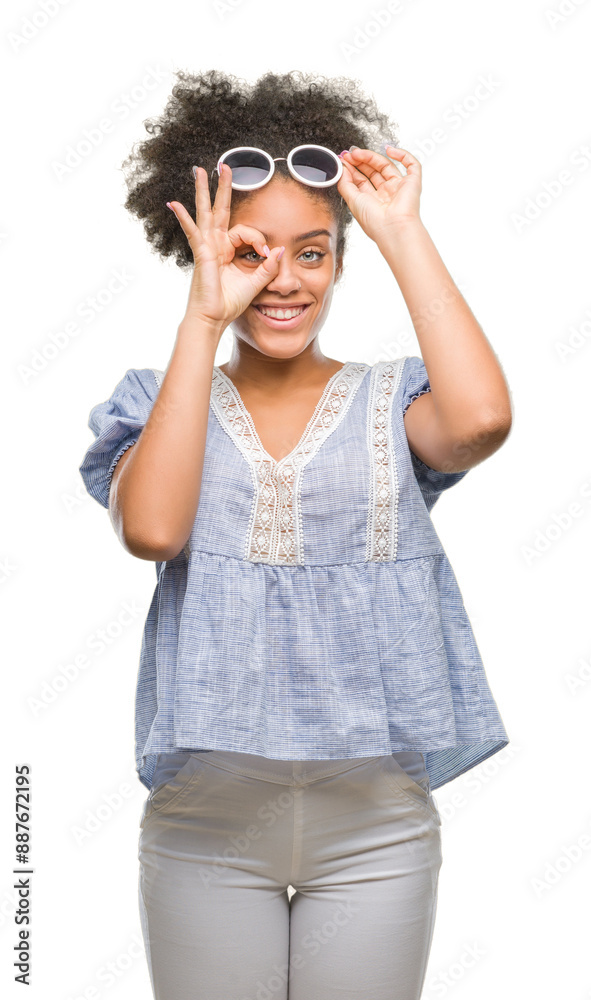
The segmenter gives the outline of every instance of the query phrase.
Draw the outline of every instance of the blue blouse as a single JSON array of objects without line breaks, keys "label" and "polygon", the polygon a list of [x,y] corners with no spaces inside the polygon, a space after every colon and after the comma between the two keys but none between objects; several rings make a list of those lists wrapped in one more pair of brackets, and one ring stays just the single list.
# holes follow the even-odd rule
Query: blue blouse
[{"label": "blue blouse", "polygon": [[[469,470],[451,473],[433,470],[410,451],[402,418],[409,404],[431,388],[422,358],[409,356],[372,365],[348,361],[331,377],[299,443],[278,462],[265,451],[249,413],[231,379],[214,365],[202,481],[196,517],[187,543],[174,559],[155,563],[157,581],[142,637],[135,705],[135,757],[139,779],[150,789],[158,753],[230,749],[276,759],[334,759],[384,755],[403,750],[422,751],[432,790],[446,783],[508,745],[509,740],[489,685],[458,583],[429,514],[442,492],[457,483]],[[109,398],[91,409],[88,423],[95,436],[79,468],[88,493],[107,509],[111,478],[118,458],[138,439],[162,383],[163,371],[146,368],[127,370]]]}]

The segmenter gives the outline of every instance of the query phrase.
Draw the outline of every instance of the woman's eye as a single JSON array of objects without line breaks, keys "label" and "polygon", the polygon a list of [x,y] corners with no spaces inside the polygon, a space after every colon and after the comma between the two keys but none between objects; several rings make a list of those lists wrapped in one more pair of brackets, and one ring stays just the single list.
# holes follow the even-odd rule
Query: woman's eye
[{"label": "woman's eye", "polygon": [[[309,254],[315,254],[317,258],[313,259],[309,258],[304,262],[316,262],[316,260],[321,260],[327,254],[322,251],[312,250],[308,250],[303,252],[300,256],[304,257]],[[250,255],[253,254],[261,260],[265,259],[254,250],[251,250],[239,256],[246,259],[250,257],[250,262],[255,262]]]},{"label": "woman's eye", "polygon": [[318,255],[316,259],[321,259],[325,256],[326,256],[325,252],[314,250],[308,250],[304,252],[301,256],[303,256],[306,254],[314,254]]}]

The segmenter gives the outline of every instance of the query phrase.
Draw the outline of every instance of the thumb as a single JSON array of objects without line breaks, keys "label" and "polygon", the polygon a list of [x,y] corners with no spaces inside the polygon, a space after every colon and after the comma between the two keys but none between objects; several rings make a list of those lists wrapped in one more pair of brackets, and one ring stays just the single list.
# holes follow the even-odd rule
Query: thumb
[{"label": "thumb", "polygon": [[278,259],[283,254],[285,247],[274,247],[269,256],[251,273],[250,278],[256,294],[261,291],[276,274],[278,267]]}]

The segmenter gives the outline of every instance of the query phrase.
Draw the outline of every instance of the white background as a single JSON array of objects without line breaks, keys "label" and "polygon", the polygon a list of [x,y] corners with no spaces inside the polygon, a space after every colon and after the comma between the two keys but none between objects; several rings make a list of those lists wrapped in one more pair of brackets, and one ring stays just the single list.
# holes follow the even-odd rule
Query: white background
[{"label": "white background", "polygon": [[[137,825],[147,791],[135,776],[133,750],[134,693],[143,622],[155,584],[154,566],[125,553],[104,510],[86,494],[77,468],[93,436],[86,425],[91,406],[107,398],[128,367],[166,367],[185,306],[189,276],[152,254],[139,223],[125,212],[122,161],[145,134],[143,120],[161,112],[179,71],[217,68],[253,80],[267,71],[305,70],[357,78],[399,125],[399,142],[423,162],[422,219],[494,348],[511,387],[515,422],[506,444],[439,501],[432,518],[456,572],[493,692],[512,741],[507,749],[434,793],[444,822],[437,920],[423,997],[490,1000],[500,997],[591,998],[588,954],[591,841],[588,769],[591,690],[588,569],[591,480],[588,389],[591,372],[591,306],[589,244],[591,153],[589,42],[591,3],[405,0],[382,27],[373,15],[387,4],[354,2],[304,4],[243,0],[223,14],[213,2],[58,2],[29,0],[2,8],[2,193],[0,259],[4,281],[2,613],[4,648],[1,775],[0,984],[6,997],[147,999],[151,996],[137,909]],[[422,352],[387,262],[354,221],[344,278],[320,337],[326,355],[365,362]],[[32,987],[14,985],[14,768],[24,762],[33,768]],[[126,116],[64,176],[57,176],[68,152],[131,91],[139,95]],[[133,278],[91,322],[80,321],[80,305],[104,288],[117,268]],[[141,611],[99,654],[89,645],[101,627],[114,632],[126,603]],[[63,669],[84,652],[91,664],[65,685]],[[77,318],[81,331],[52,352],[52,340]],[[229,358],[231,332],[226,330],[215,363]]]}]

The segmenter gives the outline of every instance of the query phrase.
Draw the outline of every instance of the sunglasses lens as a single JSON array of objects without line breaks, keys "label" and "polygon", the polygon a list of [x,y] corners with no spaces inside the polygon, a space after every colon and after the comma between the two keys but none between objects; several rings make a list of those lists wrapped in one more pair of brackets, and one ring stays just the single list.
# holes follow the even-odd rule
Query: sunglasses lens
[{"label": "sunglasses lens", "polygon": [[318,148],[306,147],[297,151],[292,158],[292,168],[305,180],[311,180],[317,182],[327,182],[335,179],[338,171],[338,166],[335,159],[330,153]]},{"label": "sunglasses lens", "polygon": [[257,184],[263,180],[268,176],[270,169],[268,160],[258,152],[247,150],[242,150],[230,154],[224,158],[223,162],[227,163],[230,167],[232,171],[232,182],[240,184]]}]

